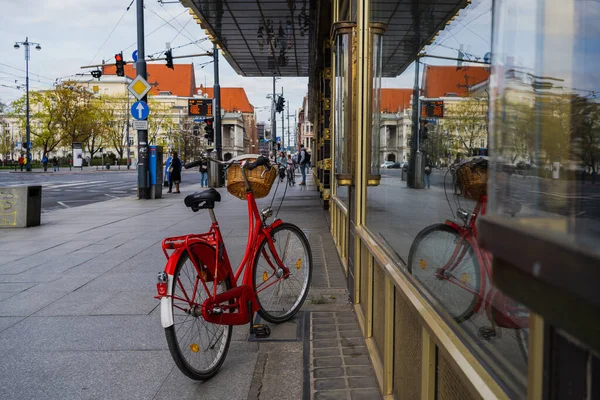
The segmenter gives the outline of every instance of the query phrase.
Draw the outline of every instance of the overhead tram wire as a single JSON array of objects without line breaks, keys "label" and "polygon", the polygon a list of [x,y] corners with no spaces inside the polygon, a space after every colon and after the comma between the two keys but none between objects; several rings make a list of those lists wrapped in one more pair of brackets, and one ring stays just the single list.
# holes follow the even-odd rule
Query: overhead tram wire
[{"label": "overhead tram wire", "polygon": [[[177,28],[169,22],[175,20],[179,25],[183,25],[174,19],[177,18],[175,17],[171,19],[172,20],[167,21],[155,11],[146,7],[146,9],[154,14],[161,19],[167,23],[174,29],[177,31],[178,28]],[[191,42],[195,40],[184,34],[182,35]],[[205,51],[207,51],[207,50],[198,45],[199,48]],[[194,35],[186,30],[189,34],[193,36]],[[166,12],[170,15],[171,15],[168,11]],[[179,16],[180,14],[177,17]]]},{"label": "overhead tram wire", "polygon": [[[491,12],[491,6],[488,10],[486,7],[486,9],[474,18],[465,24],[461,22],[464,25],[453,34],[457,34],[461,32],[464,28],[471,24],[484,15],[489,14],[487,13]],[[427,51],[432,51],[438,46],[439,46],[444,43],[453,36],[449,36],[444,38],[438,43],[434,43],[431,48]],[[450,33],[450,27],[445,31],[444,32]]]},{"label": "overhead tram wire", "polygon": [[[30,71],[29,74],[31,78],[31,75],[35,75],[39,77],[37,78],[42,78],[50,81],[54,81],[54,78],[50,78]],[[22,72],[26,72],[25,70],[0,62],[0,65]]]},{"label": "overhead tram wire", "polygon": [[[161,4],[161,6],[168,15],[172,17],[172,14],[165,8],[163,3],[159,3]],[[185,31],[193,37],[194,37],[194,34],[185,28],[185,25],[184,27]],[[197,45],[200,49],[206,52],[210,51],[208,50],[203,47],[199,45]],[[190,16],[189,15],[190,20],[189,18],[188,23],[186,23],[186,25],[191,21],[194,19]],[[179,21],[175,20],[175,21],[181,25],[182,25]]]}]

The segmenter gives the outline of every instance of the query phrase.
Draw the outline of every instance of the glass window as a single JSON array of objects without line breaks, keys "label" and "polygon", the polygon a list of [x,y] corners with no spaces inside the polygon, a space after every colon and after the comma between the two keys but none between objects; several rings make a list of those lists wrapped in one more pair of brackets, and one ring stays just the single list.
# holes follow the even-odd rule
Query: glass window
[{"label": "glass window", "polygon": [[[504,295],[491,285],[492,255],[478,246],[476,221],[486,212],[488,121],[488,102],[490,68],[485,66],[426,58],[419,59],[419,99],[414,98],[415,64],[406,64],[445,21],[438,18],[451,18],[446,8],[428,3],[418,10],[418,15],[403,13],[402,18],[420,20],[420,32],[403,32],[388,3],[371,1],[372,23],[385,21],[389,23],[382,40],[382,80],[380,90],[373,79],[373,111],[380,117],[377,128],[374,115],[372,133],[380,136],[371,140],[372,146],[379,146],[378,154],[381,180],[378,186],[367,186],[366,226],[381,245],[396,256],[400,268],[423,289],[424,294],[476,355],[497,376],[501,376],[505,387],[515,397],[523,397],[527,384],[528,328],[529,313],[527,309]],[[423,51],[453,58],[457,55],[452,34],[461,42],[474,40],[468,29],[461,38],[462,24],[475,28],[483,43],[477,51],[480,58],[491,50],[491,13],[479,2],[463,11],[449,27],[453,33],[442,33],[439,40]],[[479,27],[469,26],[470,21],[476,21]]]},{"label": "glass window", "polygon": [[335,169],[336,195],[347,207],[348,203],[348,186],[351,170],[350,156],[351,140],[351,107],[350,103],[351,65],[350,42],[351,28],[341,28],[337,33],[335,40],[335,54],[334,99],[335,103],[334,116],[335,160]]}]

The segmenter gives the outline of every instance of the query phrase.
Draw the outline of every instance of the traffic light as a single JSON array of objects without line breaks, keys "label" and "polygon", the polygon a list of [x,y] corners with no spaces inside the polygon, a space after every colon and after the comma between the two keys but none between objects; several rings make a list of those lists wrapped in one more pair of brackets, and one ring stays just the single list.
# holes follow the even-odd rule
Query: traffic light
[{"label": "traffic light", "polygon": [[100,78],[102,75],[102,71],[100,70],[94,70],[90,72],[92,73],[91,74],[93,78],[100,79]]},{"label": "traffic light", "polygon": [[214,142],[214,131],[213,122],[214,122],[213,118],[210,118],[205,120],[205,127],[204,129],[205,133],[204,137],[210,142]]},{"label": "traffic light", "polygon": [[174,69],[172,53],[172,52],[170,49],[165,52],[166,62],[166,64],[167,68]]},{"label": "traffic light", "polygon": [[193,134],[194,136],[198,136],[199,134],[199,127],[198,125],[194,125],[193,128]]},{"label": "traffic light", "polygon": [[116,70],[117,76],[121,76],[121,77],[125,76],[124,69],[125,61],[124,63],[122,51],[121,53],[115,54],[115,60]]},{"label": "traffic light", "polygon": [[285,99],[281,96],[279,96],[276,105],[276,112],[282,112],[284,109]]}]

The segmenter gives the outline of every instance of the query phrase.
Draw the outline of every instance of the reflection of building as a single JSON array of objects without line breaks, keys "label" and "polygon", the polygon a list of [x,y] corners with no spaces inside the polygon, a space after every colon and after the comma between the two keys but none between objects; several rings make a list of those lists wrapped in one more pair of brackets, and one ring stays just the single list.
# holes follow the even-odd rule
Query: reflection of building
[{"label": "reflection of building", "polygon": [[385,161],[400,162],[406,161],[410,153],[409,144],[408,140],[410,136],[412,126],[410,108],[412,93],[412,89],[397,89],[385,88],[381,90],[381,103],[380,110],[381,114],[380,125],[380,158],[381,162]]},{"label": "reflection of building", "polygon": [[299,131],[298,144],[302,144],[308,149],[312,152],[314,145],[314,140],[313,125],[310,119],[308,103],[308,98],[306,95],[303,99],[303,103],[302,108],[298,111],[298,129]]},{"label": "reflection of building", "polygon": [[268,140],[269,136],[269,131],[265,124],[266,123],[261,122],[257,124],[258,149],[257,154],[267,155],[269,154],[270,144]]}]

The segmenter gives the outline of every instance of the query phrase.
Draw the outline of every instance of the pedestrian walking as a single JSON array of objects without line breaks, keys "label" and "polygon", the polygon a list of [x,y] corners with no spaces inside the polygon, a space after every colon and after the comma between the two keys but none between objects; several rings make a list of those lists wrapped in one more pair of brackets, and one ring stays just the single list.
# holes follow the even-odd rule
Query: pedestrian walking
[{"label": "pedestrian walking", "polygon": [[173,152],[171,151],[165,163],[165,169],[164,173],[165,179],[165,186],[169,186],[170,184],[171,179],[170,178],[169,168],[171,164]]},{"label": "pedestrian walking", "polygon": [[305,186],[306,184],[306,171],[307,165],[310,161],[310,156],[306,151],[303,144],[300,145],[299,161],[301,174],[302,174],[302,180],[300,184],[301,185]]},{"label": "pedestrian walking", "polygon": [[182,165],[181,161],[178,157],[178,153],[173,151],[173,157],[169,166],[168,171],[170,175],[169,188],[168,193],[172,193],[172,188],[174,182],[175,184],[175,193],[180,193],[179,184],[180,186]]},{"label": "pedestrian walking", "polygon": [[44,172],[48,171],[47,170],[48,163],[48,159],[46,155],[45,153],[42,159],[42,163]]},{"label": "pedestrian walking", "polygon": [[288,185],[293,186],[291,185],[295,185],[295,164],[291,154],[288,154],[287,158],[286,167],[287,171]]},{"label": "pedestrian walking", "polygon": [[425,187],[429,189],[431,185],[431,178],[430,176],[432,172],[432,167],[430,162],[428,161],[427,160],[424,170],[424,179]]},{"label": "pedestrian walking", "polygon": [[205,158],[201,163],[200,165],[201,181],[201,187],[208,187],[208,162]]},{"label": "pedestrian walking", "polygon": [[58,166],[59,165],[58,158],[55,156],[54,155],[52,162],[53,168],[53,172],[57,172]]}]

